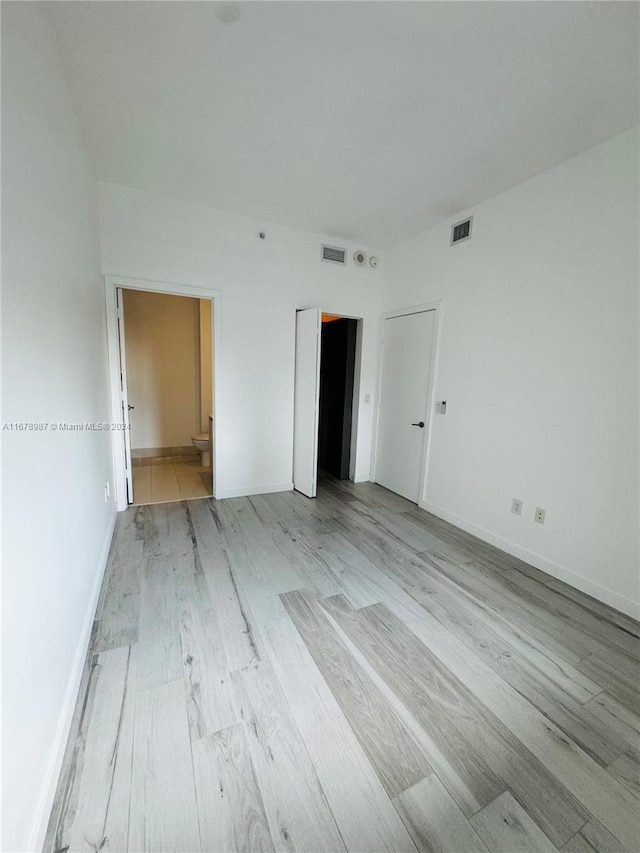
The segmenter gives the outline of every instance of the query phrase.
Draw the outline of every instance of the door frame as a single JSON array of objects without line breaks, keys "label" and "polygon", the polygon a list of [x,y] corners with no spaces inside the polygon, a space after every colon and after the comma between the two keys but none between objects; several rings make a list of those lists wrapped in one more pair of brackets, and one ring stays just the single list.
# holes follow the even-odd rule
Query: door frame
[{"label": "door frame", "polygon": [[[214,414],[213,425],[213,498],[222,498],[222,448],[221,444],[222,402],[221,386],[222,368],[221,314],[221,291],[203,287],[110,275],[104,275],[110,394],[111,422],[121,423],[116,291],[119,288],[210,300],[212,304],[212,356],[213,360],[212,383],[212,394]],[[117,511],[122,511],[128,508],[126,486],[124,450],[120,435],[115,430],[112,435],[112,444],[115,498]]]},{"label": "door frame", "polygon": [[372,481],[376,483],[378,448],[378,441],[382,380],[382,376],[384,364],[384,339],[385,321],[394,318],[433,311],[435,312],[434,332],[431,351],[431,359],[427,392],[426,426],[421,453],[419,476],[418,498],[417,505],[423,509],[426,501],[426,491],[431,450],[432,425],[435,412],[435,381],[437,373],[439,354],[439,343],[444,303],[442,299],[431,302],[395,310],[382,314],[380,322],[378,368],[376,391],[376,407],[374,420],[373,439]]},{"label": "door frame", "polygon": [[[320,377],[322,312],[319,308],[296,309],[295,328],[293,421],[292,488],[308,498],[315,498],[317,493],[318,454],[319,438],[319,393]],[[303,381],[301,368],[303,360],[306,368],[306,379],[310,378],[313,360],[313,382]],[[305,315],[305,323],[310,322],[308,327],[301,336],[301,316]]]}]

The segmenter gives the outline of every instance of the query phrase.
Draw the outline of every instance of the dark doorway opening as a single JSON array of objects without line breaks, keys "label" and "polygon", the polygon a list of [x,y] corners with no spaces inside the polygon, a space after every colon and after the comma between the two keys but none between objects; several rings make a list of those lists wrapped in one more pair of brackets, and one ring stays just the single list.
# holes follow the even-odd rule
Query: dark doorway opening
[{"label": "dark doorway opening", "polygon": [[351,441],[357,332],[357,320],[323,315],[321,349],[319,401],[318,463],[319,468],[339,479],[348,479],[350,469]]}]

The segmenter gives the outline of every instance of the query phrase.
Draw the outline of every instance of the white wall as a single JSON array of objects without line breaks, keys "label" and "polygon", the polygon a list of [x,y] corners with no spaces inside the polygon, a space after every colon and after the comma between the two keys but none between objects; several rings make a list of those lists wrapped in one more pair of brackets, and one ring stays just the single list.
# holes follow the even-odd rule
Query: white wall
[{"label": "white wall", "polygon": [[200,298],[199,303],[200,364],[200,422],[199,431],[209,433],[209,418],[213,413],[213,350],[212,327],[212,301]]},{"label": "white wall", "polygon": [[[126,344],[128,402],[135,407],[130,413],[132,449],[147,449],[192,446],[192,435],[199,431],[200,379],[199,300],[171,295],[124,289],[125,340]],[[211,361],[211,341],[209,340],[209,364]]]},{"label": "white wall", "polygon": [[[374,404],[382,269],[358,268],[351,262],[344,268],[320,261],[321,242],[345,245],[341,240],[263,222],[111,184],[99,184],[103,269],[106,274],[177,283],[220,290],[221,330],[221,441],[223,494],[227,496],[291,487],[292,467],[294,341],[296,308],[319,307],[328,312],[364,317],[362,373],[359,406],[356,477],[366,479],[370,473],[372,419]],[[371,394],[371,402],[365,405],[364,394]],[[266,231],[266,240],[259,239],[259,231]],[[351,253],[360,246],[348,244]]]},{"label": "white wall", "polygon": [[[108,419],[105,331],[99,257],[95,188],[54,45],[38,9],[30,3],[8,3],[2,8],[2,165],[3,285],[2,366],[4,422],[81,422]],[[103,486],[112,476],[110,437],[102,432],[55,432],[50,429],[42,432],[2,432],[3,607],[2,714],[3,756],[2,815],[2,848],[7,851],[35,850],[47,818],[85,652],[115,513],[114,502],[104,503]]]},{"label": "white wall", "polygon": [[[638,129],[625,133],[469,211],[474,215],[472,240],[450,248],[450,221],[396,247],[385,259],[385,311],[442,298],[444,306],[436,398],[449,402],[446,416],[434,416],[426,498],[429,509],[630,613],[638,600]],[[522,518],[509,512],[513,496],[525,501]],[[548,510],[544,526],[532,522],[536,505]]]}]

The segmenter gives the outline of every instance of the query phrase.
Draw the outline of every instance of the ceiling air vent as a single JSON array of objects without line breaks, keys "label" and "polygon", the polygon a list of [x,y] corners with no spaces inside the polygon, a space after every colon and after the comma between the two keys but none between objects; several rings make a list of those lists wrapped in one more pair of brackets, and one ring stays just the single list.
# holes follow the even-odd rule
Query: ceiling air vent
[{"label": "ceiling air vent", "polygon": [[321,260],[342,265],[346,265],[347,254],[346,249],[331,246],[323,244],[321,247]]},{"label": "ceiling air vent", "polygon": [[471,233],[471,229],[473,217],[470,217],[453,225],[451,233],[451,246],[465,240],[470,239]]}]

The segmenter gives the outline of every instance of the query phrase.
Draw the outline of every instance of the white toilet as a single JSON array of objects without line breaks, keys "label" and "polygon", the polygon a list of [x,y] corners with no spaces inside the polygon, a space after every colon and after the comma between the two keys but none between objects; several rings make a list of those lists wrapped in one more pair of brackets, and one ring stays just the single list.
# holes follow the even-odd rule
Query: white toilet
[{"label": "white toilet", "polygon": [[204,467],[210,467],[211,465],[210,453],[212,428],[212,417],[210,414],[209,419],[209,432],[197,433],[192,436],[192,444],[201,452],[201,465]]}]

